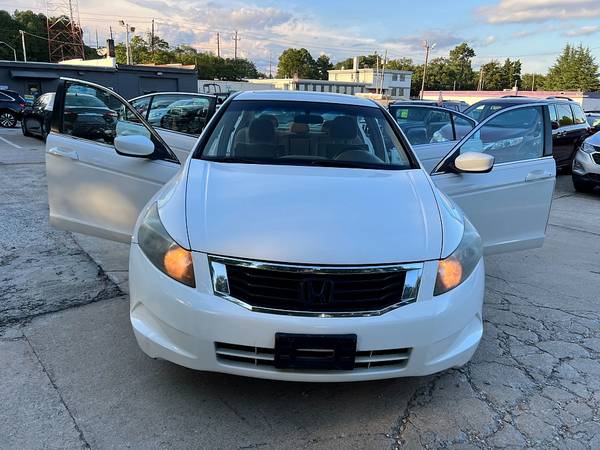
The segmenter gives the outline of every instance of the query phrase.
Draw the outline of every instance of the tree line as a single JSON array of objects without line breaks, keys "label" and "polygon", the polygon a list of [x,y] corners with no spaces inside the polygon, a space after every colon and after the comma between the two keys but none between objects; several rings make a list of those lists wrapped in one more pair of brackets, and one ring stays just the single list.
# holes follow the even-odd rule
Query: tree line
[{"label": "tree line", "polygon": [[[473,68],[472,62],[477,53],[465,41],[449,51],[447,56],[432,58],[427,67],[426,90],[495,90],[512,89],[515,85],[521,90],[571,90],[600,91],[598,66],[589,48],[567,44],[547,73],[522,73],[522,62],[518,59],[492,60],[480,66],[477,70]],[[236,80],[267,77],[259,72],[253,62],[244,58],[221,58],[209,52],[199,51],[188,45],[172,46],[159,36],[148,33],[144,36],[134,35],[130,43],[134,64],[160,64],[177,63],[195,65],[201,79]],[[16,11],[12,14],[0,9],[0,29],[2,40],[16,49],[18,59],[23,60],[19,30],[27,31],[27,56],[29,61],[49,62],[47,35],[47,20],[44,14],[27,11]],[[281,53],[278,60],[276,77],[287,78],[328,79],[328,69],[352,68],[352,58],[339,61],[334,65],[329,56],[322,54],[315,58],[306,48],[288,48]],[[415,64],[411,58],[399,58],[385,61],[385,69],[407,70],[413,72],[411,95],[418,96],[422,85],[423,64]],[[380,54],[359,55],[359,68],[382,68],[384,61]],[[115,46],[117,63],[126,64],[126,47],[123,42]],[[12,49],[0,44],[0,59],[11,60],[13,56]],[[85,45],[86,58],[97,58],[96,49]]]}]

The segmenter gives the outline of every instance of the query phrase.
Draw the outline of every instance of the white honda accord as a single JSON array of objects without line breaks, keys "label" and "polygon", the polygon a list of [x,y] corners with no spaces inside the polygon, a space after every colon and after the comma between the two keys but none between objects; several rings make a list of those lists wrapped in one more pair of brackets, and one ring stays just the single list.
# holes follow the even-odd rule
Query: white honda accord
[{"label": "white honda accord", "polygon": [[[130,243],[130,317],[136,339],[146,354],[194,369],[265,378],[300,381],[353,381],[429,374],[465,364],[475,352],[483,333],[484,253],[539,247],[544,239],[555,176],[548,105],[534,103],[505,109],[478,124],[427,174],[393,118],[381,106],[369,100],[344,95],[301,92],[245,92],[231,97],[212,119],[188,156],[180,161],[150,125],[122,98],[103,86],[65,78],[57,90],[46,159],[51,223],[61,228]],[[76,101],[77,95],[96,96],[107,108],[84,109]],[[414,122],[422,135],[437,128]]]}]

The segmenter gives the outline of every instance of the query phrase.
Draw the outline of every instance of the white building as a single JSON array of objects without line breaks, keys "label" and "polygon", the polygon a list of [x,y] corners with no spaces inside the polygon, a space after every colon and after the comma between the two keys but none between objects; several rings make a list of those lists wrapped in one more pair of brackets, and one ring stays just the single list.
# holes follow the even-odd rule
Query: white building
[{"label": "white building", "polygon": [[262,84],[271,85],[273,89],[286,90],[325,92],[347,94],[352,95],[366,92],[366,83],[359,82],[345,81],[322,80],[289,78],[274,78],[272,79],[253,79],[248,81],[253,84]]},{"label": "white building", "polygon": [[350,69],[330,70],[328,72],[329,81],[336,82],[346,82],[363,83],[367,86],[365,92],[370,93],[381,93],[384,97],[400,98],[404,97],[409,99],[412,77],[412,72],[410,71],[384,69],[380,67],[379,69],[368,68],[358,69],[358,58],[354,57],[354,68]]}]

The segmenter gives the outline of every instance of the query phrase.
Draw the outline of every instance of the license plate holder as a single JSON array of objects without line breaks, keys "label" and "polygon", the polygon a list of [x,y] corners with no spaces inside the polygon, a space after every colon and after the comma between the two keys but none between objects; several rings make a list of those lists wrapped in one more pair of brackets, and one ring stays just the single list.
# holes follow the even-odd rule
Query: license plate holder
[{"label": "license plate holder", "polygon": [[326,335],[275,333],[275,345],[274,366],[279,369],[354,370],[357,336],[353,334]]}]

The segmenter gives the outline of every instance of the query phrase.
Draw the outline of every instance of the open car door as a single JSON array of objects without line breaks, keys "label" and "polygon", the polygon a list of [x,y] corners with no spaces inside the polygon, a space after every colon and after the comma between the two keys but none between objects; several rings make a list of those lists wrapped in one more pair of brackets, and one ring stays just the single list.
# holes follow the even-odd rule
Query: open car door
[{"label": "open car door", "polygon": [[[548,105],[525,104],[501,110],[487,118],[462,139],[455,147],[434,169],[431,175],[436,186],[455,201],[463,210],[478,230],[482,238],[486,254],[539,247],[543,244],[555,183],[556,168],[552,153],[552,134]],[[453,164],[457,157],[467,152],[479,152],[488,154],[496,158],[492,170],[488,173],[460,173]]]},{"label": "open car door", "polygon": [[181,167],[176,157],[152,127],[121,97],[108,88],[79,80],[61,79],[55,95],[51,131],[46,140],[46,163],[50,216],[50,223],[59,228],[119,241],[129,242],[135,223],[142,208],[157,191],[178,172]]}]

